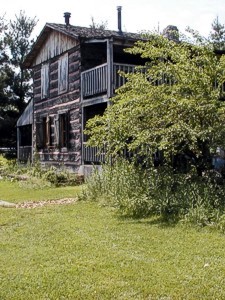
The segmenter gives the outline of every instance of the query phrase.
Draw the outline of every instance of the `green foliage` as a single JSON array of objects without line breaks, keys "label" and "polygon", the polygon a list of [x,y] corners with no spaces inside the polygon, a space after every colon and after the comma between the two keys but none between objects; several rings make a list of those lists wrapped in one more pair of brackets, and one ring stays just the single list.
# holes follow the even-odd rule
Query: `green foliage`
[{"label": "green foliage", "polygon": [[13,71],[13,78],[12,85],[10,86],[14,100],[17,104],[17,106],[20,112],[24,109],[24,101],[30,99],[31,95],[31,71],[27,70],[23,67],[23,62],[26,56],[29,52],[32,46],[34,41],[31,39],[31,35],[37,23],[36,17],[33,18],[27,17],[24,11],[20,11],[19,15],[15,15],[15,20],[10,20],[7,31],[5,33],[5,44],[8,49],[9,53],[9,59],[8,64],[9,68]]},{"label": "green foliage", "polygon": [[30,37],[37,22],[36,18],[28,18],[23,11],[20,11],[19,15],[15,15],[15,20],[6,21],[4,18],[0,18],[0,96],[1,100],[0,107],[0,137],[1,135],[0,147],[16,147],[16,121],[24,109],[28,100],[32,97],[32,92],[31,71],[27,70],[23,67],[23,61],[33,45],[33,41]]},{"label": "green foliage", "polygon": [[88,178],[81,197],[83,199],[99,201],[103,204],[109,205],[117,208],[120,214],[135,217],[145,217],[149,215],[160,216],[163,221],[181,221],[186,223],[190,223],[202,226],[219,224],[221,216],[225,213],[225,187],[217,183],[212,175],[206,174],[204,178],[199,178],[195,172],[184,174],[177,173],[169,166],[164,166],[156,168],[143,168],[125,160],[118,160],[113,166],[107,165],[103,166],[101,172],[96,171]]},{"label": "green foliage", "polygon": [[4,167],[8,166],[8,160],[2,155],[0,155],[0,168],[2,169]]},{"label": "green foliage", "polygon": [[146,177],[144,173],[140,168],[136,167],[132,164],[125,160],[119,159],[111,166],[107,164],[103,165],[101,170],[95,169],[92,175],[86,179],[85,186],[84,186],[82,195],[80,197],[84,199],[99,201],[103,203],[112,205],[124,214],[138,217],[139,216],[143,216],[149,214],[148,206],[149,206],[146,200],[146,194],[147,184]]},{"label": "green foliage", "polygon": [[4,176],[9,174],[12,170],[15,170],[16,162],[17,161],[10,159],[12,160],[8,160],[5,156],[0,154],[0,176]]},{"label": "green foliage", "polygon": [[[94,175],[87,184],[86,197],[98,199],[102,196],[109,204],[118,208],[121,214],[132,216],[156,215],[167,221],[178,221],[195,224],[199,226],[216,226],[224,231],[225,189],[221,175],[212,170],[212,157],[216,152],[217,147],[225,149],[225,102],[219,100],[224,99],[223,88],[225,80],[225,56],[215,54],[216,42],[209,42],[193,30],[189,30],[191,38],[183,37],[179,42],[169,39],[157,34],[145,35],[146,40],[137,42],[133,48],[126,50],[130,54],[138,55],[147,61],[145,65],[137,67],[133,73],[120,75],[126,77],[127,83],[117,90],[117,94],[103,116],[98,116],[88,121],[86,133],[90,136],[89,144],[99,146],[106,145],[108,157],[115,163],[111,166],[104,166],[101,174]],[[217,20],[214,24],[213,30],[219,34],[210,36],[220,43],[224,38],[224,26],[220,25]],[[161,153],[162,158],[157,168],[152,167],[154,157],[156,153]],[[125,151],[134,162],[123,161],[117,162],[118,157],[123,156]],[[180,156],[184,160],[183,165],[178,162]]]},{"label": "green foliage", "polygon": [[183,154],[187,157],[190,165],[195,167],[199,175],[211,167],[210,162],[210,157],[215,152],[217,147],[225,147],[225,128],[223,124],[225,115],[225,102],[217,100],[221,97],[222,86],[225,79],[224,69],[225,65],[225,56],[217,57],[211,46],[201,42],[196,36],[196,44],[191,44],[185,41],[178,43],[155,34],[149,36],[147,41],[140,41],[132,48],[126,51],[132,54],[138,55],[147,60],[145,66],[138,67],[133,74],[121,74],[127,78],[127,83],[118,90],[116,95],[112,100],[113,105],[109,106],[103,116],[98,116],[88,122],[86,133],[90,136],[89,144],[100,146],[104,144],[108,144],[108,154],[115,157],[125,149],[148,159],[158,150],[162,150],[167,163],[171,162],[171,155]]},{"label": "green foliage", "polygon": [[56,186],[69,185],[77,185],[81,183],[78,175],[77,175],[66,170],[61,170],[54,167],[50,167],[50,168],[44,171],[43,174],[43,179],[44,179],[52,184]]},{"label": "green foliage", "polygon": [[214,20],[212,24],[212,31],[210,32],[209,39],[213,46],[216,50],[224,50],[225,48],[225,26],[219,22],[219,20],[218,15]]},{"label": "green foliage", "polygon": [[52,166],[49,168],[43,168],[39,162],[32,165],[23,166],[19,165],[13,160],[8,160],[3,156],[0,155],[0,176],[7,180],[20,181],[20,186],[26,189],[40,189],[52,186],[58,187],[59,186],[69,186],[80,185],[83,181],[83,177],[76,174],[68,171],[69,170],[58,169]]}]

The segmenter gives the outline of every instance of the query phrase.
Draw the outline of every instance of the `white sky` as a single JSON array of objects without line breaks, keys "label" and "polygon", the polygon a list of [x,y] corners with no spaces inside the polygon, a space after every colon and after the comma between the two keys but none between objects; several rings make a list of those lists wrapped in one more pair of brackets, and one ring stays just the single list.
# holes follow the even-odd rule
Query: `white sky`
[{"label": "white sky", "polygon": [[217,15],[221,23],[225,24],[225,0],[132,0],[4,0],[1,4],[1,15],[5,13],[6,19],[14,18],[15,14],[19,14],[19,10],[24,10],[28,17],[36,17],[39,21],[36,27],[35,36],[39,34],[46,22],[59,23],[64,23],[64,19],[63,15],[65,11],[71,12],[71,16],[70,23],[73,25],[90,27],[91,21],[92,16],[97,24],[107,20],[107,29],[117,30],[117,5],[122,6],[122,27],[123,31],[136,32],[143,30],[153,30],[159,28],[161,32],[167,25],[176,25],[182,33],[187,26],[199,31],[202,35],[208,36],[211,29],[211,24]]}]

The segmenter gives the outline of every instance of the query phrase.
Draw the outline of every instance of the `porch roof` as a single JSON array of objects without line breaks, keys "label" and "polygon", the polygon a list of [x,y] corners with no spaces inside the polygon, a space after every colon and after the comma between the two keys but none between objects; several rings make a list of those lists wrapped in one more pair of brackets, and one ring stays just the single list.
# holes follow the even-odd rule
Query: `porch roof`
[{"label": "porch roof", "polygon": [[25,109],[24,111],[17,121],[17,127],[28,125],[34,124],[33,123],[33,98],[28,104]]}]

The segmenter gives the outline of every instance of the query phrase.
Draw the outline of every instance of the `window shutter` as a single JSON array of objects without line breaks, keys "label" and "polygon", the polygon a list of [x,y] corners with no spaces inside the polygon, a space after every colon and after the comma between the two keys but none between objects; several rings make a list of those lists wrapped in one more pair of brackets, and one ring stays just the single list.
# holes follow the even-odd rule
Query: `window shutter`
[{"label": "window shutter", "polygon": [[59,114],[55,115],[54,120],[54,130],[55,142],[55,146],[58,147],[59,147],[60,142],[59,137],[60,133],[59,132],[59,115],[57,115]]},{"label": "window shutter", "polygon": [[70,116],[69,112],[70,111],[66,112],[66,119],[65,117],[66,121],[66,147],[69,147],[69,140],[70,126]]},{"label": "window shutter", "polygon": [[59,59],[58,70],[58,89],[59,93],[62,93],[67,92],[68,82],[68,54],[66,54]]},{"label": "window shutter", "polygon": [[49,146],[50,146],[50,140],[51,130],[50,125],[51,127],[50,118],[48,115],[46,118],[46,145]]},{"label": "window shutter", "polygon": [[43,122],[37,122],[36,125],[36,145],[37,149],[39,149],[43,147]]},{"label": "window shutter", "polygon": [[43,66],[42,64],[41,73],[41,98],[43,99],[48,97],[49,89],[49,64],[44,64]]}]

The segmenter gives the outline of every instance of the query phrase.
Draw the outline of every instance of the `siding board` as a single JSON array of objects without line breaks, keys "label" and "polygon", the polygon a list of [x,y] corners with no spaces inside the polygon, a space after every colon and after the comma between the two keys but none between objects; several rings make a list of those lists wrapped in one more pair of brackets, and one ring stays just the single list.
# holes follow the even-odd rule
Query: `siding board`
[{"label": "siding board", "polygon": [[78,45],[78,41],[69,37],[62,33],[53,31],[48,37],[43,47],[41,48],[39,53],[33,63],[33,66],[38,65],[52,58],[61,54]]}]

